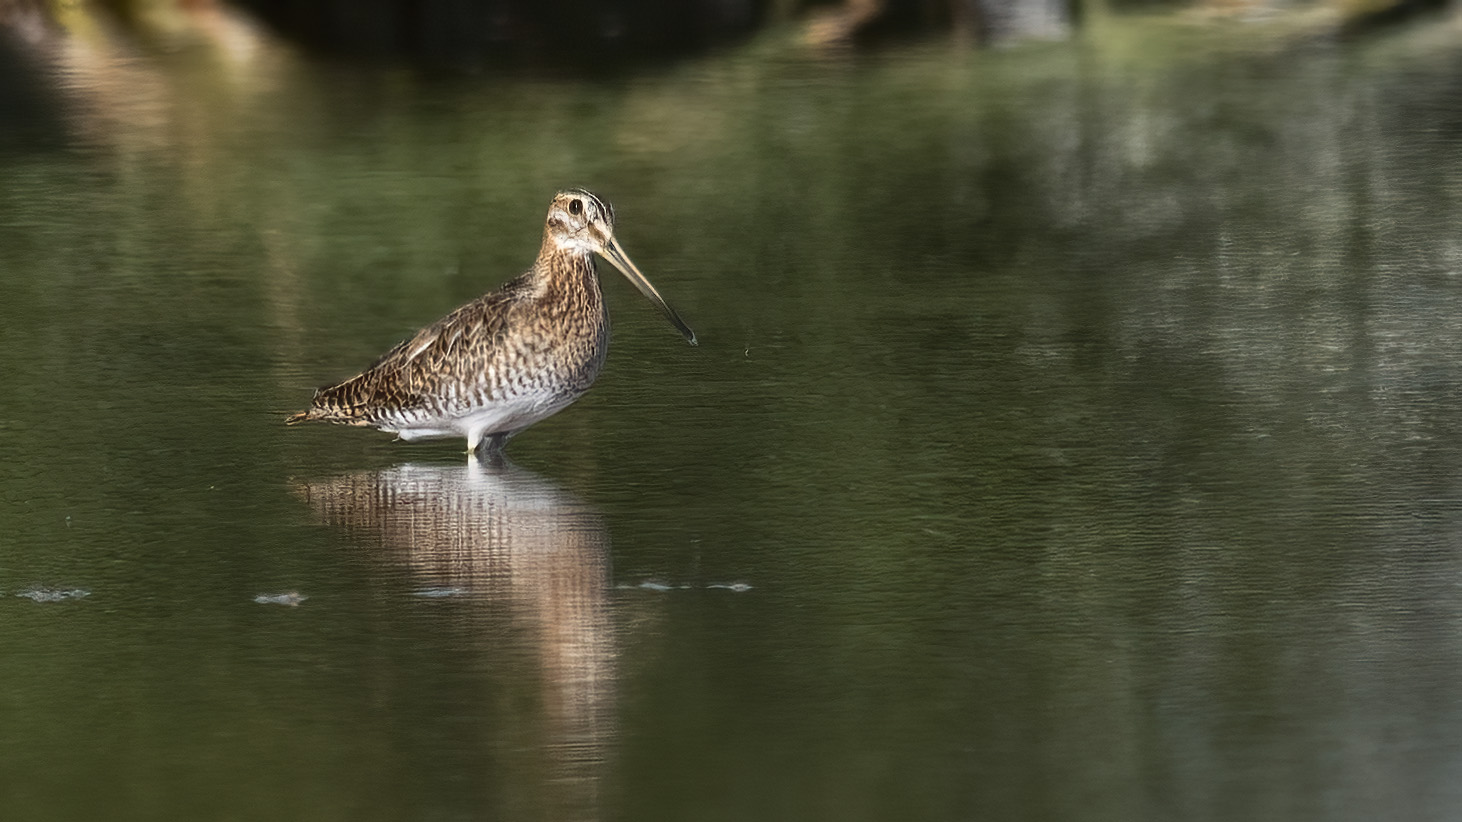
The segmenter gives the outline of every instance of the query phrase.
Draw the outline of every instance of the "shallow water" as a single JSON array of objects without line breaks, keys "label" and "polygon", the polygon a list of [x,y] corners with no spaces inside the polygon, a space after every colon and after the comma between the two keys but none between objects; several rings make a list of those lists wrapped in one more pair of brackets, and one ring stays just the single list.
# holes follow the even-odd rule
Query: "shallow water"
[{"label": "shallow water", "polygon": [[[1347,41],[1135,20],[1129,32],[984,52],[928,43],[858,55],[806,53],[777,34],[702,59],[583,81],[503,72],[454,77],[318,61],[230,20],[157,42],[81,31],[24,46],[36,100],[0,146],[0,717],[0,792],[7,818],[572,819],[1444,819],[1460,812],[1462,641],[1459,550],[1462,151],[1462,47],[1445,21]],[[616,331],[607,371],[585,399],[513,441],[507,468],[465,465],[458,443],[402,445],[372,431],[282,426],[316,386],[350,374],[410,332],[528,265],[552,191],[588,186],[615,203],[622,245],[701,336],[692,349],[618,276],[605,275]]]}]

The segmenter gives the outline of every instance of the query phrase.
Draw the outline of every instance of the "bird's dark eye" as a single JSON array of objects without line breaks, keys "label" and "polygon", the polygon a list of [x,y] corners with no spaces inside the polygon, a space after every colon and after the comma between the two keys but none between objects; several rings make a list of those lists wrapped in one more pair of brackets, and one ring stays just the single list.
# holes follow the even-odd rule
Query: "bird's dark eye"
[{"label": "bird's dark eye", "polygon": [[568,208],[570,214],[577,216],[583,212],[583,205],[582,201],[578,199],[575,199],[570,201]]}]

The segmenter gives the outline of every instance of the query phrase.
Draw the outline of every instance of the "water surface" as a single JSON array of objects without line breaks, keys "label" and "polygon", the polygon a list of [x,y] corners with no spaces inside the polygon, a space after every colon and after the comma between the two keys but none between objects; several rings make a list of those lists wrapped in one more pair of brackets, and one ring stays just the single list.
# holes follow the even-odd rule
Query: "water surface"
[{"label": "water surface", "polygon": [[[987,52],[928,42],[860,54],[807,52],[777,34],[700,59],[587,80],[516,73],[451,76],[319,61],[228,20],[156,42],[78,31],[21,48],[39,102],[0,152],[0,681],[0,800],[15,819],[1446,819],[1458,814],[1462,735],[1459,529],[1462,139],[1455,25],[1435,22],[1356,40],[1275,35],[1270,29],[1125,21],[1117,33]],[[509,467],[467,466],[456,443],[403,445],[371,431],[282,427],[315,386],[349,375],[419,326],[527,267],[553,190],[585,185],[616,203],[622,245],[701,336],[692,349],[615,274],[605,276],[616,331],[606,374],[583,401],[513,441]]]}]

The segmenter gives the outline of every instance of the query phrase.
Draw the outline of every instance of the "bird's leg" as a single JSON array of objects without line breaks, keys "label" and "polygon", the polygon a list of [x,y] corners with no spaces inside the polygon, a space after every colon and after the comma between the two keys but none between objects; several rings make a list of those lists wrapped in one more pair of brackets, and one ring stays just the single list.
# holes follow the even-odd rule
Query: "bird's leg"
[{"label": "bird's leg", "polygon": [[507,434],[498,433],[480,437],[476,447],[469,451],[469,459],[474,462],[479,456],[490,465],[500,466],[504,463],[505,457],[503,447],[508,438]]},{"label": "bird's leg", "polygon": [[469,450],[485,457],[490,457],[501,452],[507,440],[507,435],[502,433],[479,435],[474,439],[469,438]]}]

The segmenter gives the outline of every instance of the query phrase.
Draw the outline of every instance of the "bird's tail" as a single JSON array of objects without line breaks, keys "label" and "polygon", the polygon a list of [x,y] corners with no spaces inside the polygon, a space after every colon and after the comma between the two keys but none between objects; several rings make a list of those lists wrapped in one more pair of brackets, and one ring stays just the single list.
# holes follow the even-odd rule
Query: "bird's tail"
[{"label": "bird's tail", "polygon": [[317,409],[311,408],[309,410],[291,415],[285,419],[285,425],[294,425],[316,419],[318,420]]},{"label": "bird's tail", "polygon": [[302,412],[291,415],[285,419],[285,425],[295,425],[306,422],[321,420],[333,420],[337,417],[339,409],[335,408],[333,404],[327,402],[321,403],[322,397],[328,394],[334,387],[317,389],[314,393],[310,407]]},{"label": "bird's tail", "polygon": [[359,376],[340,384],[316,390],[308,410],[286,417],[285,425],[294,425],[306,422],[319,421],[352,425],[367,425],[363,418],[367,408],[357,384],[361,380]]}]

